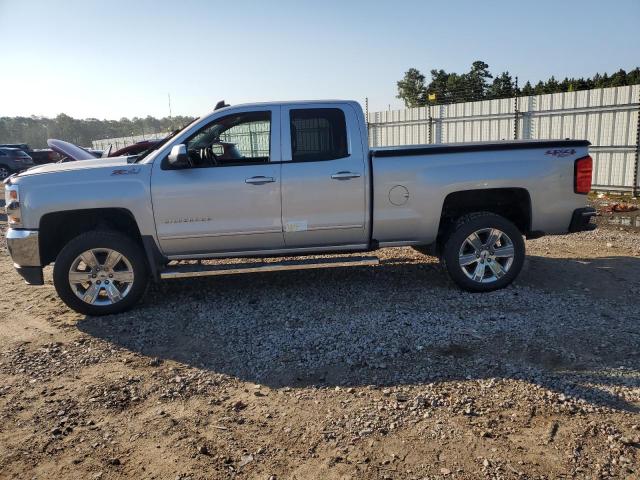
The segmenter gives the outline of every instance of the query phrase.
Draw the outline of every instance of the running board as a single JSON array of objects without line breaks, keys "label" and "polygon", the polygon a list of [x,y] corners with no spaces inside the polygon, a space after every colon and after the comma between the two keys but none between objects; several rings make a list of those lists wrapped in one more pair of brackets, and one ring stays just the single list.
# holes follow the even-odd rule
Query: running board
[{"label": "running board", "polygon": [[379,265],[379,259],[376,257],[335,257],[333,258],[288,260],[276,262],[258,262],[216,265],[209,265],[193,264],[173,266],[161,272],[160,279],[171,279],[223,275],[280,271],[314,269],[342,267],[367,266]]}]

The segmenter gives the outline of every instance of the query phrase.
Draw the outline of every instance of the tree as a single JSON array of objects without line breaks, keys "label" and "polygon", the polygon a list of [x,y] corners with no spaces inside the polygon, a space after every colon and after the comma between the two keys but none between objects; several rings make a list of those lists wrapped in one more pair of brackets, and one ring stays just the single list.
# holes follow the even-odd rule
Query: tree
[{"label": "tree", "polygon": [[515,83],[512,78],[509,74],[509,72],[503,72],[493,80],[493,83],[488,87],[487,97],[492,99],[507,98],[515,96],[516,92]]},{"label": "tree", "polygon": [[548,80],[544,85],[544,93],[550,94],[553,93],[557,93],[561,91],[559,82],[556,80],[554,76],[551,76]]},{"label": "tree", "polygon": [[418,70],[414,68],[410,68],[405,74],[402,80],[397,82],[398,93],[397,97],[403,100],[407,108],[418,107],[426,104],[426,99],[425,76]]},{"label": "tree", "polygon": [[449,89],[451,88],[449,82],[449,75],[442,69],[438,70],[434,69],[430,71],[432,80],[427,87],[427,98],[430,103],[443,103],[449,100],[448,95]]},{"label": "tree", "polygon": [[166,133],[178,126],[183,126],[191,122],[194,118],[181,116],[169,118],[156,119],[152,117],[130,119],[124,118],[118,121],[112,120],[100,120],[92,118],[82,120],[73,118],[65,114],[60,114],[55,118],[33,117],[0,117],[0,143],[27,143],[33,148],[40,148],[47,147],[47,138],[55,138],[68,141],[83,146],[90,146],[93,140],[156,133]]},{"label": "tree", "polygon": [[636,67],[635,69],[628,72],[627,75],[627,85],[631,85],[640,84],[640,68]]},{"label": "tree", "polygon": [[449,73],[441,69],[434,69],[430,71],[431,81],[425,88],[424,83],[424,76],[416,69],[411,69],[406,72],[404,79],[398,82],[398,98],[403,98],[406,106],[419,106],[427,104],[441,104],[497,98],[506,98],[519,95],[538,95],[552,93],[576,91],[588,89],[640,84],[640,66],[628,72],[622,69],[611,75],[596,73],[592,78],[573,78],[565,77],[560,83],[553,75],[545,81],[541,80],[536,83],[534,87],[530,81],[526,82],[522,90],[517,89],[509,72],[503,72],[489,83],[489,79],[493,78],[487,63],[478,60],[473,63],[469,72],[463,74]]},{"label": "tree", "polygon": [[488,88],[488,79],[493,78],[489,71],[489,65],[482,61],[474,61],[469,72],[463,76],[464,78],[463,82],[466,89],[465,92],[466,99],[469,101],[475,101],[485,99]]},{"label": "tree", "polygon": [[610,83],[609,86],[614,87],[627,85],[627,74],[625,70],[621,69],[620,70],[612,75],[610,79]]},{"label": "tree", "polygon": [[521,91],[521,94],[524,96],[531,96],[535,94],[534,89],[529,81],[527,81],[523,87]]}]

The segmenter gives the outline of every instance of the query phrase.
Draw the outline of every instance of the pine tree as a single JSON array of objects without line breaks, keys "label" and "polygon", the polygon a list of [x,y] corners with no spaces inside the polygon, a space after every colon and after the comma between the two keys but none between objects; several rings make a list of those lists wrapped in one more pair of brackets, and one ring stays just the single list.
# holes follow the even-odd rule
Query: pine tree
[{"label": "pine tree", "polygon": [[516,94],[515,84],[512,78],[509,74],[509,72],[504,72],[497,76],[494,80],[490,87],[488,88],[487,97],[491,99],[507,98],[515,96]]},{"label": "pine tree", "polygon": [[529,81],[527,81],[523,87],[521,91],[521,94],[524,96],[531,96],[535,94],[534,89]]}]

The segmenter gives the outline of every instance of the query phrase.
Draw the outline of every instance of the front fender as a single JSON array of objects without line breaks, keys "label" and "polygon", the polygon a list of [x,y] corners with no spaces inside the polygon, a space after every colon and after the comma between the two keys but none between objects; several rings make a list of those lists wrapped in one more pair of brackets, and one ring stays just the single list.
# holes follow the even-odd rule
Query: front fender
[{"label": "front fender", "polygon": [[50,213],[87,209],[106,208],[122,208],[132,213],[142,235],[155,235],[150,193],[150,179],[151,165],[137,165],[117,166],[65,171],[17,178],[20,188],[23,228],[38,229],[43,216]]}]

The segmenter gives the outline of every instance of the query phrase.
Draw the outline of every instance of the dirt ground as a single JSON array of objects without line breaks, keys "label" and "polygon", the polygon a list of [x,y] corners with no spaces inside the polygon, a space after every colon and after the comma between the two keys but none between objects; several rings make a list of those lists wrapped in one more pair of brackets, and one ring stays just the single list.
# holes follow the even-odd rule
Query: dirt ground
[{"label": "dirt ground", "polygon": [[71,479],[151,478],[166,479],[255,478],[259,479],[588,478],[640,478],[640,231],[611,224],[604,218],[598,231],[529,241],[527,266],[514,286],[493,294],[473,295],[455,290],[433,259],[408,249],[384,250],[380,267],[248,275],[225,278],[171,281],[152,287],[142,303],[130,313],[100,318],[83,317],[68,310],[55,295],[49,266],[44,287],[27,287],[14,272],[3,241],[0,250],[0,478]]}]

